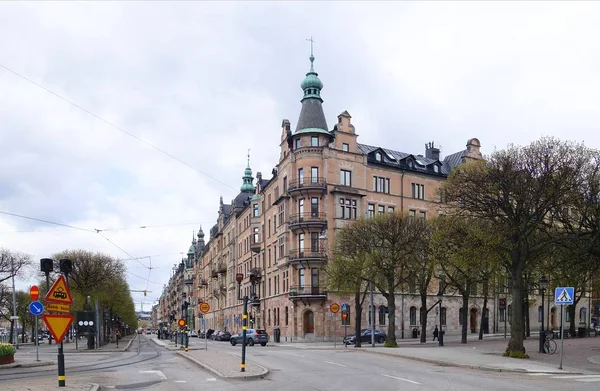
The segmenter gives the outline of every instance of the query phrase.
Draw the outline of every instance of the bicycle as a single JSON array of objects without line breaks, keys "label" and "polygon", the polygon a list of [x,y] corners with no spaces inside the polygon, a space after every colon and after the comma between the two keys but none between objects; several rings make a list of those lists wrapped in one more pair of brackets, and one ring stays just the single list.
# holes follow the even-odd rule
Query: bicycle
[{"label": "bicycle", "polygon": [[557,344],[555,340],[554,342],[554,332],[550,330],[546,333],[546,337],[543,345],[544,349],[544,352],[548,354],[553,354],[555,353],[557,349]]}]

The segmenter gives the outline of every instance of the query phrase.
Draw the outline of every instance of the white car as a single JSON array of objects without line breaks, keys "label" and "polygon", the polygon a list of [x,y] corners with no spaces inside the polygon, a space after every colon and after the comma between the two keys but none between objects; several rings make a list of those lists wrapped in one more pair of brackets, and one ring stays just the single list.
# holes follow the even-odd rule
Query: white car
[{"label": "white car", "polygon": [[198,334],[196,330],[191,330],[189,333],[189,337],[198,337]]}]

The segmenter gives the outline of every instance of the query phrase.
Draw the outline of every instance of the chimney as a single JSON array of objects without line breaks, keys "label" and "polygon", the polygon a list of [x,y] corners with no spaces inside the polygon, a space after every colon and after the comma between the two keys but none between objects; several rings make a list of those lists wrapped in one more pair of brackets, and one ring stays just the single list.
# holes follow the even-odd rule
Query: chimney
[{"label": "chimney", "polygon": [[439,160],[440,156],[440,150],[434,146],[434,142],[433,141],[425,144],[426,149],[425,154],[426,158],[437,160]]}]

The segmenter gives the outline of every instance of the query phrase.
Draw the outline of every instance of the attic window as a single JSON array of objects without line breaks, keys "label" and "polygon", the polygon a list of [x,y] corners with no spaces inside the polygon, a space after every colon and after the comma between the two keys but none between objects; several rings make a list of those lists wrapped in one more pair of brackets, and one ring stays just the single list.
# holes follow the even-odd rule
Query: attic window
[{"label": "attic window", "polygon": [[433,168],[434,172],[437,173],[439,172],[439,167],[438,165],[434,165]]},{"label": "attic window", "polygon": [[408,166],[409,168],[413,168],[414,166],[413,162],[411,161],[413,160],[409,160],[408,162]]},{"label": "attic window", "polygon": [[382,158],[382,157],[381,153],[377,152],[375,155],[375,159],[379,162],[381,162]]}]

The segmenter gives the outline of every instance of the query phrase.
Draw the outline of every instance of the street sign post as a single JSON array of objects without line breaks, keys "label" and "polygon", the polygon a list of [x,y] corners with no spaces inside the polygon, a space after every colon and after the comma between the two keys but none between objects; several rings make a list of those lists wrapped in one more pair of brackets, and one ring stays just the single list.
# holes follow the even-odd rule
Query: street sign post
[{"label": "street sign post", "polygon": [[181,328],[185,327],[186,323],[184,319],[182,318],[178,320],[178,324]]},{"label": "street sign post", "polygon": [[31,300],[35,301],[38,299],[39,295],[39,290],[37,286],[35,285],[33,285],[30,289],[30,296]]},{"label": "street sign post", "polygon": [[[38,328],[39,330],[38,323],[38,316],[42,314],[44,310],[43,306],[40,302],[36,300],[39,296],[39,291],[38,291],[36,286],[33,286],[30,290],[30,295],[34,301],[31,302],[29,306],[29,310],[35,317],[35,331],[34,335],[36,347],[36,361],[39,361],[39,347]],[[34,292],[33,288],[36,288]]]},{"label": "street sign post", "polygon": [[202,312],[204,314],[208,313],[210,310],[210,304],[206,302],[204,302],[200,304],[200,312]]},{"label": "street sign post", "polygon": [[[210,304],[206,302],[202,302],[199,307],[201,313],[204,314],[208,313],[210,310]],[[207,352],[208,342],[207,344],[208,338],[206,334],[206,331],[204,327],[204,318],[202,318],[202,328],[205,334],[204,333],[205,339],[205,349]]]},{"label": "street sign post", "polygon": [[74,318],[73,315],[44,314],[43,314],[42,317],[50,332],[57,343],[62,342],[66,333]]},{"label": "street sign post", "polygon": [[330,306],[330,310],[332,318],[333,324],[333,334],[334,344],[334,348],[336,348],[336,319],[335,314],[337,314],[340,310],[340,305],[337,303],[332,303]]},{"label": "street sign post", "polygon": [[565,305],[574,305],[574,287],[556,287],[555,290],[555,305],[560,305],[560,323],[561,321],[560,332],[561,345],[560,360],[559,369],[562,370],[563,366],[564,339],[564,332],[563,313]]}]

